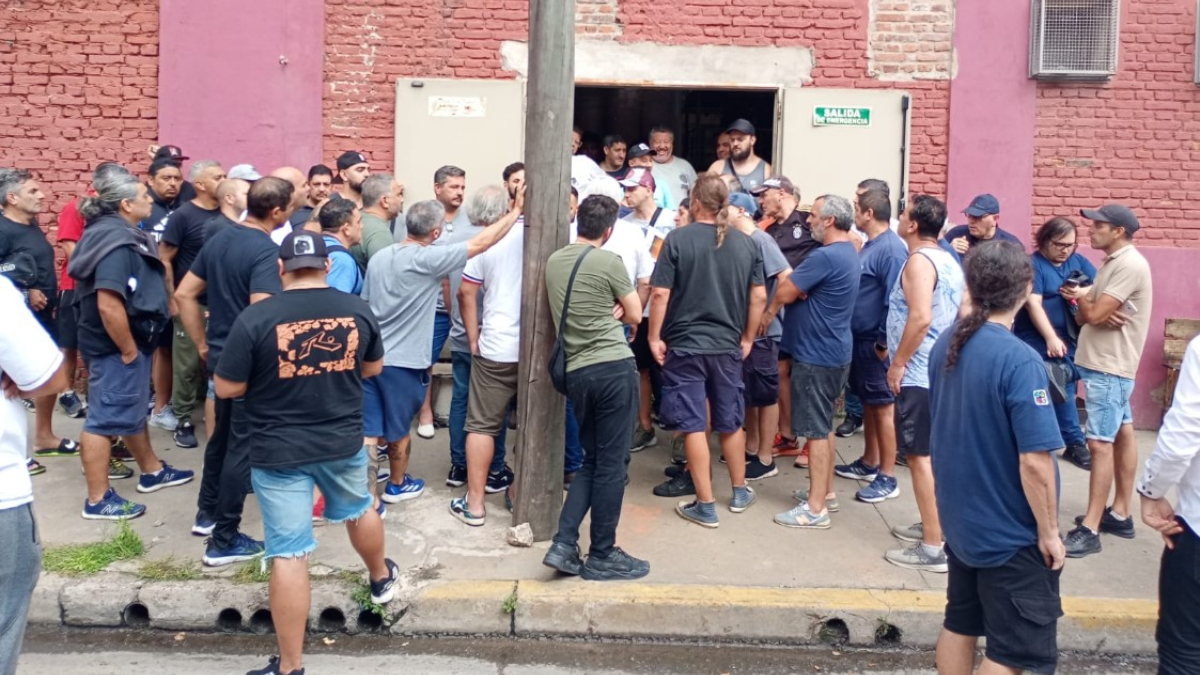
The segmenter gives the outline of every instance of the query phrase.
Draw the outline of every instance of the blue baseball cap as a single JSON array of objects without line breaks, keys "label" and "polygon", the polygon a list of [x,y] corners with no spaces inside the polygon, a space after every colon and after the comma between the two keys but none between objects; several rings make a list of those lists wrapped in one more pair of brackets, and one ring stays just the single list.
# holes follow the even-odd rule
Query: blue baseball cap
[{"label": "blue baseball cap", "polygon": [[752,217],[758,212],[758,206],[754,198],[742,192],[738,192],[730,195],[729,200],[730,204],[742,210],[747,214]]},{"label": "blue baseball cap", "polygon": [[992,194],[982,194],[977,196],[963,212],[967,215],[973,217],[981,217],[1000,213],[1000,205],[998,200]]}]

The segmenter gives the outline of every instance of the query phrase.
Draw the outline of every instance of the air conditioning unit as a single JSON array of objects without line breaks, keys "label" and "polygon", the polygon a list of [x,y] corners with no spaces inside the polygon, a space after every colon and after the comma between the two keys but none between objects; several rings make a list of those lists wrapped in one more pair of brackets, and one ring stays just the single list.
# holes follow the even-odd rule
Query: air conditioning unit
[{"label": "air conditioning unit", "polygon": [[1039,79],[1104,80],[1115,74],[1117,65],[1120,15],[1119,0],[1032,0],[1030,60],[1030,76]]}]

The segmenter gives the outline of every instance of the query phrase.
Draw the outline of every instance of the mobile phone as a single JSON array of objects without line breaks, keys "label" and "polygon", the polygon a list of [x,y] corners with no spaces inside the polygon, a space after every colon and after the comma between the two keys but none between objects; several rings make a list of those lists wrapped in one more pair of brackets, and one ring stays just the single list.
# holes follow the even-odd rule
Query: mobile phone
[{"label": "mobile phone", "polygon": [[1069,287],[1074,288],[1079,287],[1081,283],[1078,279],[1069,278],[1064,281],[1062,285],[1065,287]]},{"label": "mobile phone", "polygon": [[1139,310],[1129,299],[1122,306],[1121,311],[1128,316],[1133,316],[1137,314]]}]

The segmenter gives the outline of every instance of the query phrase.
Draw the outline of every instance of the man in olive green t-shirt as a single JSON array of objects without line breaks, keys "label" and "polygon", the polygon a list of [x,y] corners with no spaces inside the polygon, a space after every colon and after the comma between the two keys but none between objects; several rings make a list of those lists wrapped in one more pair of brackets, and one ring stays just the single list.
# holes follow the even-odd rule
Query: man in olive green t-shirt
[{"label": "man in olive green t-shirt", "polygon": [[[628,434],[637,412],[639,393],[638,374],[621,324],[638,325],[642,316],[641,302],[620,257],[600,248],[612,233],[620,207],[612,198],[595,195],[584,200],[578,207],[578,239],[550,256],[547,263],[546,276],[549,303],[556,328],[564,311],[568,312],[562,336],[566,354],[567,388],[579,425],[585,460],[571,484],[560,516],[559,527],[543,563],[561,572],[593,580],[636,579],[649,573],[649,563],[630,556],[615,545],[629,458]],[[580,522],[591,511],[590,550],[584,563],[578,545]],[[579,266],[572,286],[570,279],[577,262]],[[569,303],[566,295],[571,284]]]},{"label": "man in olive green t-shirt", "polygon": [[[1138,455],[1132,422],[1130,400],[1140,359],[1150,327],[1152,304],[1152,283],[1150,265],[1135,247],[1132,238],[1141,225],[1132,210],[1114,203],[1097,210],[1084,209],[1080,215],[1091,220],[1090,245],[1106,254],[1093,282],[1075,286],[1064,285],[1060,291],[1065,298],[1078,302],[1077,321],[1081,327],[1075,359],[1085,386],[1087,419],[1085,433],[1093,459],[1087,511],[1078,526],[1068,533],[1065,543],[1068,557],[1081,557],[1102,551],[1099,532],[1132,539],[1135,529],[1130,509]],[[1115,478],[1116,489],[1112,507],[1105,507]]]},{"label": "man in olive green t-shirt", "polygon": [[362,223],[362,242],[351,248],[351,253],[363,270],[367,269],[369,260],[380,251],[397,242],[406,239],[406,232],[401,232],[398,238],[391,231],[389,223],[399,215],[403,207],[404,188],[389,174],[373,174],[362,183],[361,190],[364,205],[361,211]]}]

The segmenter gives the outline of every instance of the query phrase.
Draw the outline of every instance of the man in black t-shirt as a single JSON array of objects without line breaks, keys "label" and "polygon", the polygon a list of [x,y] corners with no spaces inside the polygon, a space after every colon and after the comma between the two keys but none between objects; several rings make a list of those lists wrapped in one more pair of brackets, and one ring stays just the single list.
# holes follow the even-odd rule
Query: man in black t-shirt
[{"label": "man in black t-shirt", "polygon": [[[224,229],[205,244],[175,293],[181,321],[211,376],[219,364],[222,348],[238,315],[246,308],[279,292],[280,284],[277,268],[278,249],[269,234],[286,221],[290,211],[294,188],[287,180],[271,177],[256,180],[247,194],[248,215],[244,223]],[[203,558],[205,565],[217,566],[254,558],[262,553],[262,544],[239,532],[249,470],[247,430],[243,425],[240,401],[217,396],[215,402],[215,425],[207,445],[196,519],[192,532],[198,535],[212,535]],[[207,328],[199,299],[202,295],[207,297],[208,319]]]},{"label": "man in black t-shirt", "polygon": [[276,675],[302,672],[302,650],[309,602],[280,602],[284,597],[309,598],[308,554],[316,547],[312,524],[313,488],[319,488],[325,503],[325,518],[333,523],[344,522],[353,545],[368,569],[372,603],[385,604],[393,598],[399,567],[385,555],[383,526],[369,489],[367,448],[363,446],[363,379],[382,373],[384,352],[381,330],[369,306],[360,298],[331,289],[325,282],[329,261],[322,235],[298,229],[284,239],[278,253],[283,292],[246,309],[232,327],[214,379],[218,397],[226,399],[244,397],[244,422],[256,431],[250,454],[251,475],[266,531],[266,557],[272,560],[271,604],[281,655],[264,669],[250,672]]},{"label": "man in black t-shirt", "polygon": [[[199,358],[194,344],[185,338],[175,343],[171,335],[185,332],[178,318],[178,305],[172,301],[173,329],[159,345],[155,366],[156,408],[149,421],[152,425],[172,431],[177,445],[182,448],[197,448],[192,415],[198,403],[204,399],[206,389],[205,378],[199,373]],[[219,213],[217,197],[218,186],[225,178],[225,172],[217,161],[201,160],[192,165],[189,174],[197,196],[169,215],[160,244],[160,254],[166,267],[166,284],[169,297],[173,296],[175,285],[186,273],[204,245],[206,223]],[[168,409],[168,391],[174,409]]]},{"label": "man in black t-shirt", "polygon": [[[22,169],[0,169],[0,264],[6,269],[2,273],[13,281],[15,286],[25,294],[30,309],[50,337],[58,343],[57,322],[55,318],[58,290],[54,251],[37,221],[37,215],[44,209],[45,195],[30,172]],[[79,448],[75,441],[55,436],[51,425],[56,396],[51,394],[34,399],[36,415],[34,446],[36,456],[78,456]]]}]

